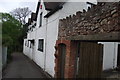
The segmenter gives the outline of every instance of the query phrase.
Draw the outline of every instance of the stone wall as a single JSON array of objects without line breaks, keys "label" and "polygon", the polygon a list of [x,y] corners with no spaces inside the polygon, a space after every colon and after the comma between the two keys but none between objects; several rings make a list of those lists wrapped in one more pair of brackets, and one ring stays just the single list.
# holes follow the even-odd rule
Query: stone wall
[{"label": "stone wall", "polygon": [[[61,77],[60,74],[61,69],[59,65],[60,63],[60,54],[61,54],[59,50],[60,50],[59,44],[63,44],[66,45],[65,67],[65,71],[64,76],[66,78],[75,78],[76,76],[76,60],[77,54],[76,54],[78,50],[77,51],[79,41],[83,39],[84,40],[102,40],[103,38],[107,40],[110,39],[116,40],[117,39],[116,37],[120,37],[119,33],[120,31],[120,9],[120,2],[112,3],[114,2],[103,3],[105,2],[99,2],[98,5],[92,5],[92,7],[88,9],[87,13],[84,9],[83,12],[77,12],[76,15],[74,15],[64,18],[66,19],[61,19],[59,22],[59,29],[58,39],[56,42],[55,50],[56,48],[55,57],[55,76],[56,78],[60,78]],[[105,32],[105,36],[104,34]],[[97,37],[96,35],[97,33]],[[119,34],[116,34],[117,33]]]},{"label": "stone wall", "polygon": [[119,32],[120,32],[120,2],[100,2],[96,5],[91,5],[93,6],[86,11],[84,9],[83,12],[76,12],[76,15],[74,15],[64,18],[66,19],[61,19],[59,23],[59,34],[58,36],[59,40],[62,39],[67,39],[74,36],[83,35],[91,35],[104,33]]}]

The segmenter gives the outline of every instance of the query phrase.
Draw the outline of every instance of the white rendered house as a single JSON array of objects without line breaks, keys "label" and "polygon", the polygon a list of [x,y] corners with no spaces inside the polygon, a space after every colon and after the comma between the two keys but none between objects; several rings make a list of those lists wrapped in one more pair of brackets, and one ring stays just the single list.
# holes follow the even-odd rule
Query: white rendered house
[{"label": "white rendered house", "polygon": [[[24,46],[23,53],[26,55],[42,68],[45,71],[53,77],[54,77],[55,73],[54,66],[55,68],[55,58],[54,56],[55,52],[55,48],[56,40],[58,40],[58,33],[59,19],[61,19],[65,18],[70,15],[76,14],[77,11],[83,11],[83,9],[87,10],[88,6],[91,6],[85,2],[68,2],[70,1],[63,3],[64,2],[56,3],[46,3],[42,0],[38,3],[38,7],[36,13],[37,14],[36,21],[33,20],[31,24],[28,26],[29,30],[27,34],[27,38],[25,39],[24,40]],[[103,61],[103,70],[109,69],[117,67],[117,57],[118,43],[116,42],[111,43],[103,42],[99,42],[103,44],[104,44]],[[108,50],[109,49],[111,50]]]},{"label": "white rendered house", "polygon": [[119,63],[120,59],[120,42],[98,42],[102,44],[103,44],[103,70],[115,69],[116,68],[119,66],[120,66],[120,61]]},{"label": "white rendered house", "polygon": [[[46,4],[41,0],[40,5],[38,5],[42,8],[39,8],[37,18],[35,29],[34,27],[32,31],[30,29],[27,34],[27,39],[24,39],[24,51],[23,49],[24,54],[31,58],[33,60],[42,68],[52,76],[54,76],[55,72],[54,70],[55,62],[54,63],[55,56],[54,58],[55,48],[54,48],[57,38],[58,40],[58,31],[59,19],[61,19],[67,17],[67,16],[75,14],[78,11],[82,11],[84,9],[88,10],[87,9],[89,5],[85,2],[68,2],[56,4],[52,3],[56,6],[52,6],[52,4],[48,4],[44,5]],[[30,26],[29,24],[29,28],[36,23],[34,21]],[[32,44],[31,43],[32,39],[34,41],[34,45]],[[53,9],[53,14],[51,10],[47,8],[49,8]],[[38,45],[41,44],[43,45],[41,46],[40,46]],[[38,50],[38,46],[41,48],[39,49]],[[54,11],[55,10],[57,11]]]}]

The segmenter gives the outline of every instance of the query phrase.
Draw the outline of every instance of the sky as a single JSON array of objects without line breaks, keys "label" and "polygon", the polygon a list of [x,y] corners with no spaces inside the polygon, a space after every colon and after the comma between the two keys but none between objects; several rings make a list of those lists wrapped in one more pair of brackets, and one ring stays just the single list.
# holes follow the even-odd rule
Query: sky
[{"label": "sky", "polygon": [[[39,0],[0,0],[0,12],[7,13],[8,13],[17,8],[29,7],[29,8],[32,12],[36,12],[37,6]],[[28,18],[32,17],[31,16],[30,14],[26,19],[26,22],[28,22]]]},{"label": "sky", "polygon": [[8,13],[13,10],[20,7],[21,8],[25,7],[29,7],[29,9],[33,12],[35,12],[37,7],[38,0],[0,0],[0,12],[7,12]]}]

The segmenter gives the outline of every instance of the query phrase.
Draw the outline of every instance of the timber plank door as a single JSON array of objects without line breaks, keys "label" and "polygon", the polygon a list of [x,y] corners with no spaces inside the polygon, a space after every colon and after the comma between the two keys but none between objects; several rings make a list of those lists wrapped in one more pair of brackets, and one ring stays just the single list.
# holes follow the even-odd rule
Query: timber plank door
[{"label": "timber plank door", "polygon": [[79,59],[79,63],[78,74],[78,78],[100,78],[101,76],[102,70],[102,66],[103,60],[102,62],[103,58],[103,45],[101,44],[96,43],[98,42],[80,42],[80,52],[79,56],[80,54]]},{"label": "timber plank door", "polygon": [[60,44],[58,45],[59,47],[59,51],[60,55],[59,60],[59,67],[60,69],[59,72],[60,70],[59,74],[59,78],[64,78],[65,66],[65,62],[66,50],[66,45],[64,44]]},{"label": "timber plank door", "polygon": [[118,52],[117,61],[117,65],[120,70],[120,44],[118,44]]}]

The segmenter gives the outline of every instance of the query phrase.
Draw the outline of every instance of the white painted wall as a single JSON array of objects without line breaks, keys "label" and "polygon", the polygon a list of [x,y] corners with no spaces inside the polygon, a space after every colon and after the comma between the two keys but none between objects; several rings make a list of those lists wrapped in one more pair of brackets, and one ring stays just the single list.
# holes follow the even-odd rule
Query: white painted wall
[{"label": "white painted wall", "polygon": [[118,52],[117,54],[118,46],[119,43],[118,42],[99,42],[102,43],[104,47],[103,48],[103,70],[113,69],[117,67],[117,56]]},{"label": "white painted wall", "polygon": [[[65,3],[63,6],[63,8],[64,9],[60,10],[60,15],[61,13],[60,18],[62,18],[60,19],[65,18],[70,15],[76,14],[76,12],[81,11],[83,11],[83,9],[87,10],[87,4],[84,2],[68,2],[69,3]],[[68,1],[69,1],[70,0],[68,0]]]},{"label": "white painted wall", "polygon": [[30,49],[26,46],[25,45],[25,44],[27,40],[28,39],[24,39],[24,43],[22,44],[24,44],[23,48],[23,52],[27,57],[28,55],[29,50],[27,49]]},{"label": "white painted wall", "polygon": [[58,31],[59,17],[59,11],[57,12],[53,15],[48,18],[47,31],[47,38],[46,42],[47,40],[46,47],[46,68],[45,66],[46,69],[45,70],[50,74],[51,74],[53,77],[55,73],[54,68],[55,64],[54,59],[55,61],[54,53],[55,55],[55,50],[54,46],[55,46],[58,35]]},{"label": "white painted wall", "polygon": [[[42,27],[37,29],[36,32],[35,45],[35,62],[44,69],[44,64],[45,66],[44,62],[45,58],[45,46],[46,48],[45,42],[46,28],[47,27],[43,26]],[[43,52],[39,51],[38,50],[38,40],[40,39],[44,39],[44,48]]]},{"label": "white painted wall", "polygon": [[[46,40],[46,18],[45,20],[44,16],[47,12],[43,9],[45,9],[44,5],[42,10],[40,9],[39,8],[39,13],[38,14],[36,27],[34,31],[35,33],[34,38],[35,36],[35,43],[34,52],[35,50],[33,57],[34,55],[34,60],[39,66],[45,70],[45,50],[46,44],[45,46]],[[43,52],[39,51],[38,50],[38,40],[40,39],[44,39],[44,51]],[[40,22],[40,13],[43,12],[43,16],[42,23],[43,23],[41,27],[39,26]],[[43,3],[42,2],[42,4],[43,4]]]}]

